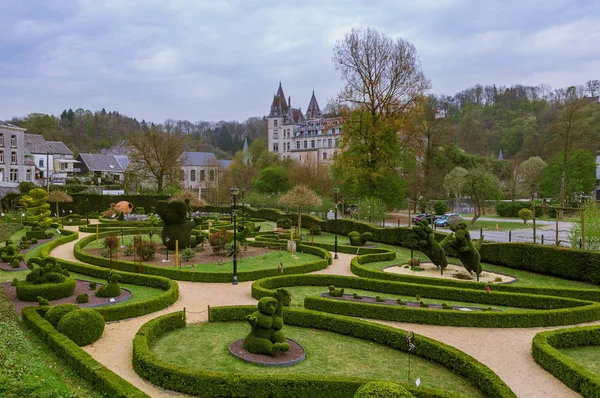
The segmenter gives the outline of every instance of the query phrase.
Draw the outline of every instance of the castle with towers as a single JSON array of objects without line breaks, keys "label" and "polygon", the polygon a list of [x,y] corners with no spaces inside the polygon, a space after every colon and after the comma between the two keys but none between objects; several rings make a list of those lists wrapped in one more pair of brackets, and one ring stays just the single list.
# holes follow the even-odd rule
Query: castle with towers
[{"label": "castle with towers", "polygon": [[313,90],[306,113],[302,113],[301,108],[292,108],[290,96],[287,101],[280,82],[278,90],[273,99],[268,117],[268,150],[278,154],[282,159],[289,158],[299,162],[316,164],[324,162],[330,163],[337,149],[342,132],[342,119],[338,117],[326,117],[321,112]]}]

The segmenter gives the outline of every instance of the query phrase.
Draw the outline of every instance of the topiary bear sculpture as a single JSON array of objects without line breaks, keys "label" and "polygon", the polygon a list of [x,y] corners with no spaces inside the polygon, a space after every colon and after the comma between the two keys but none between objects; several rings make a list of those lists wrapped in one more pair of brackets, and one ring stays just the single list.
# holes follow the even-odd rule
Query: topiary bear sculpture
[{"label": "topiary bear sculpture", "polygon": [[330,285],[328,289],[329,289],[329,295],[333,297],[342,297],[344,293],[344,288],[340,289],[336,289],[334,285]]},{"label": "topiary bear sculpture", "polygon": [[185,201],[174,201],[170,202],[164,201],[158,201],[156,208],[157,213],[160,217],[164,224],[161,235],[163,243],[168,249],[175,250],[176,241],[178,241],[179,248],[183,249],[189,247],[194,247],[201,243],[200,239],[191,236],[192,229],[198,225],[197,221],[187,220],[187,207]]},{"label": "topiary bear sculpture", "polygon": [[107,276],[107,284],[101,287],[95,294],[98,297],[108,298],[121,296],[121,289],[119,283],[121,279],[121,274],[116,273],[111,270]]},{"label": "topiary bear sculpture", "polygon": [[361,234],[359,232],[355,231],[351,231],[348,235],[348,236],[350,240],[350,244],[353,246],[364,246],[364,244],[368,241],[373,239],[373,236],[371,232],[365,232]]},{"label": "topiary bear sculpture", "polygon": [[248,352],[256,354],[263,354],[275,356],[277,352],[289,351],[290,346],[287,342],[282,329],[284,325],[282,314],[282,307],[287,299],[289,301],[289,293],[278,292],[281,290],[285,292],[285,289],[280,289],[275,293],[278,298],[270,297],[264,297],[258,301],[258,310],[246,317],[251,326],[251,330],[244,341],[244,347]]}]

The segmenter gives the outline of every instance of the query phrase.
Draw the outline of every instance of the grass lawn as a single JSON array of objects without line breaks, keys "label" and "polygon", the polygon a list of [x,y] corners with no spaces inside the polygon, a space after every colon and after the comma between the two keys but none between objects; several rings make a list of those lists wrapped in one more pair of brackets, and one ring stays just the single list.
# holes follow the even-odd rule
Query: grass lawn
[{"label": "grass lawn", "polygon": [[600,346],[579,346],[581,347],[567,348],[563,348],[559,349],[560,352],[566,355],[595,374],[600,376]]},{"label": "grass lawn", "polygon": [[[91,241],[91,242],[84,246],[85,249],[91,249],[104,248],[104,238],[99,238],[97,244],[95,239]],[[120,234],[114,233],[119,239],[119,245],[124,245],[133,244],[134,235],[126,235],[121,238]],[[162,246],[162,239],[160,233],[154,233],[152,236],[152,241],[157,243]],[[141,234],[143,240],[146,241],[150,239],[150,236],[147,234]]]},{"label": "grass lawn", "polygon": [[[286,251],[273,251],[263,254],[251,257],[244,257],[244,253],[242,248],[241,255],[237,260],[238,271],[250,271],[263,269],[276,268],[282,263],[284,267],[304,264],[322,259],[315,255],[297,252],[292,255]],[[231,273],[233,264],[232,260],[226,262],[211,264],[204,264],[188,265],[182,264],[181,269],[192,269],[200,271],[221,272]]]},{"label": "grass lawn", "polygon": [[[303,307],[303,300],[306,295],[319,296],[323,293],[328,291],[327,286],[292,286],[284,288],[292,294],[292,298],[291,307]],[[346,288],[344,292],[346,294],[356,293],[362,296],[374,297],[379,296],[386,299],[396,299],[400,298],[404,301],[416,302],[415,296],[410,296],[362,290],[351,288]],[[489,304],[455,301],[435,298],[431,299],[421,294],[421,301],[427,304],[440,304],[445,303],[452,306],[463,306],[479,308],[490,308]],[[493,305],[492,308],[504,311],[518,310],[521,311],[538,311],[534,309],[511,307]],[[345,286],[335,286],[342,288]]]},{"label": "grass lawn", "polygon": [[[13,242],[15,244],[23,237],[24,237],[27,231],[27,228],[23,228],[13,234],[10,238]],[[4,247],[6,242],[4,241],[2,242],[0,242],[0,247]]]},{"label": "grass lawn", "polygon": [[76,373],[64,363],[35,335],[21,326],[17,319],[11,304],[7,301],[3,291],[0,294],[0,396],[8,398],[17,397],[98,397],[102,395],[93,391],[93,387],[77,377]]},{"label": "grass lawn", "polygon": [[[289,326],[284,327],[286,335],[302,344],[306,351],[306,360],[288,368],[280,368],[264,367],[246,363],[230,355],[227,347],[231,342],[248,334],[250,327],[247,323],[234,322],[232,323],[215,323],[191,326],[171,332],[157,340],[152,347],[155,354],[162,359],[177,365],[198,369],[235,373],[268,375],[305,374],[388,380],[403,383],[407,381],[408,354],[373,342],[331,332],[308,328]],[[411,381],[420,376],[423,386],[443,389],[473,397],[484,397],[481,393],[466,380],[442,366],[413,355],[411,359]]]},{"label": "grass lawn", "polygon": [[25,280],[26,275],[30,272],[27,270],[19,271],[15,271],[13,272],[0,270],[0,283],[12,281],[15,277],[16,278],[20,280]]}]

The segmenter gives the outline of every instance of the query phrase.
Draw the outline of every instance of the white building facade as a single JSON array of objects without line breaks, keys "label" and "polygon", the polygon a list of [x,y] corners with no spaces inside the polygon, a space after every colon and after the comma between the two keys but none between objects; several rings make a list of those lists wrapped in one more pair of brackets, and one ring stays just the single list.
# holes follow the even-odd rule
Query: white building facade
[{"label": "white building facade", "polygon": [[268,119],[268,150],[277,153],[282,159],[289,158],[302,163],[331,163],[334,153],[338,150],[339,142],[342,132],[342,119],[338,117],[326,117],[322,114],[315,96],[314,91],[310,100],[306,114],[302,113],[301,109],[291,108],[291,98],[286,99],[280,82],[278,90],[273,99]]},{"label": "white building facade", "polygon": [[5,187],[12,188],[17,187],[19,182],[26,181],[33,181],[35,178],[35,169],[34,158],[30,155],[25,153],[25,142],[24,138],[26,130],[8,123],[0,121],[0,187]]}]

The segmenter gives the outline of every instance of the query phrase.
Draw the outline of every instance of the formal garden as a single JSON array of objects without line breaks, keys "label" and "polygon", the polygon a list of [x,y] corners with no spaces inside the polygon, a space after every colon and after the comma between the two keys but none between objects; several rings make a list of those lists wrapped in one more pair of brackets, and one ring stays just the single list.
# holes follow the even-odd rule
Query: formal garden
[{"label": "formal garden", "polygon": [[[24,347],[21,353],[11,352],[10,360],[27,370],[0,388],[9,397],[26,388],[36,397],[46,388],[89,396],[168,396],[163,389],[201,396],[378,397],[505,397],[526,396],[529,387],[485,358],[477,336],[487,336],[491,350],[496,350],[493,334],[505,329],[529,338],[531,371],[562,394],[577,393],[590,397],[600,397],[600,372],[597,366],[600,341],[600,256],[592,252],[520,243],[492,243],[471,238],[468,226],[458,223],[447,234],[433,230],[426,220],[409,227],[383,227],[346,218],[323,219],[304,213],[290,202],[290,211],[209,205],[196,206],[185,200],[157,201],[146,211],[127,201],[80,216],[52,217],[46,197],[32,192],[30,209],[22,223],[12,219],[2,224],[0,283],[1,322],[11,327],[2,344],[8,349],[9,339]],[[31,366],[36,349],[50,366]],[[476,339],[457,348],[451,334]],[[22,381],[42,375],[45,382]],[[70,375],[65,382],[58,375]]]}]

